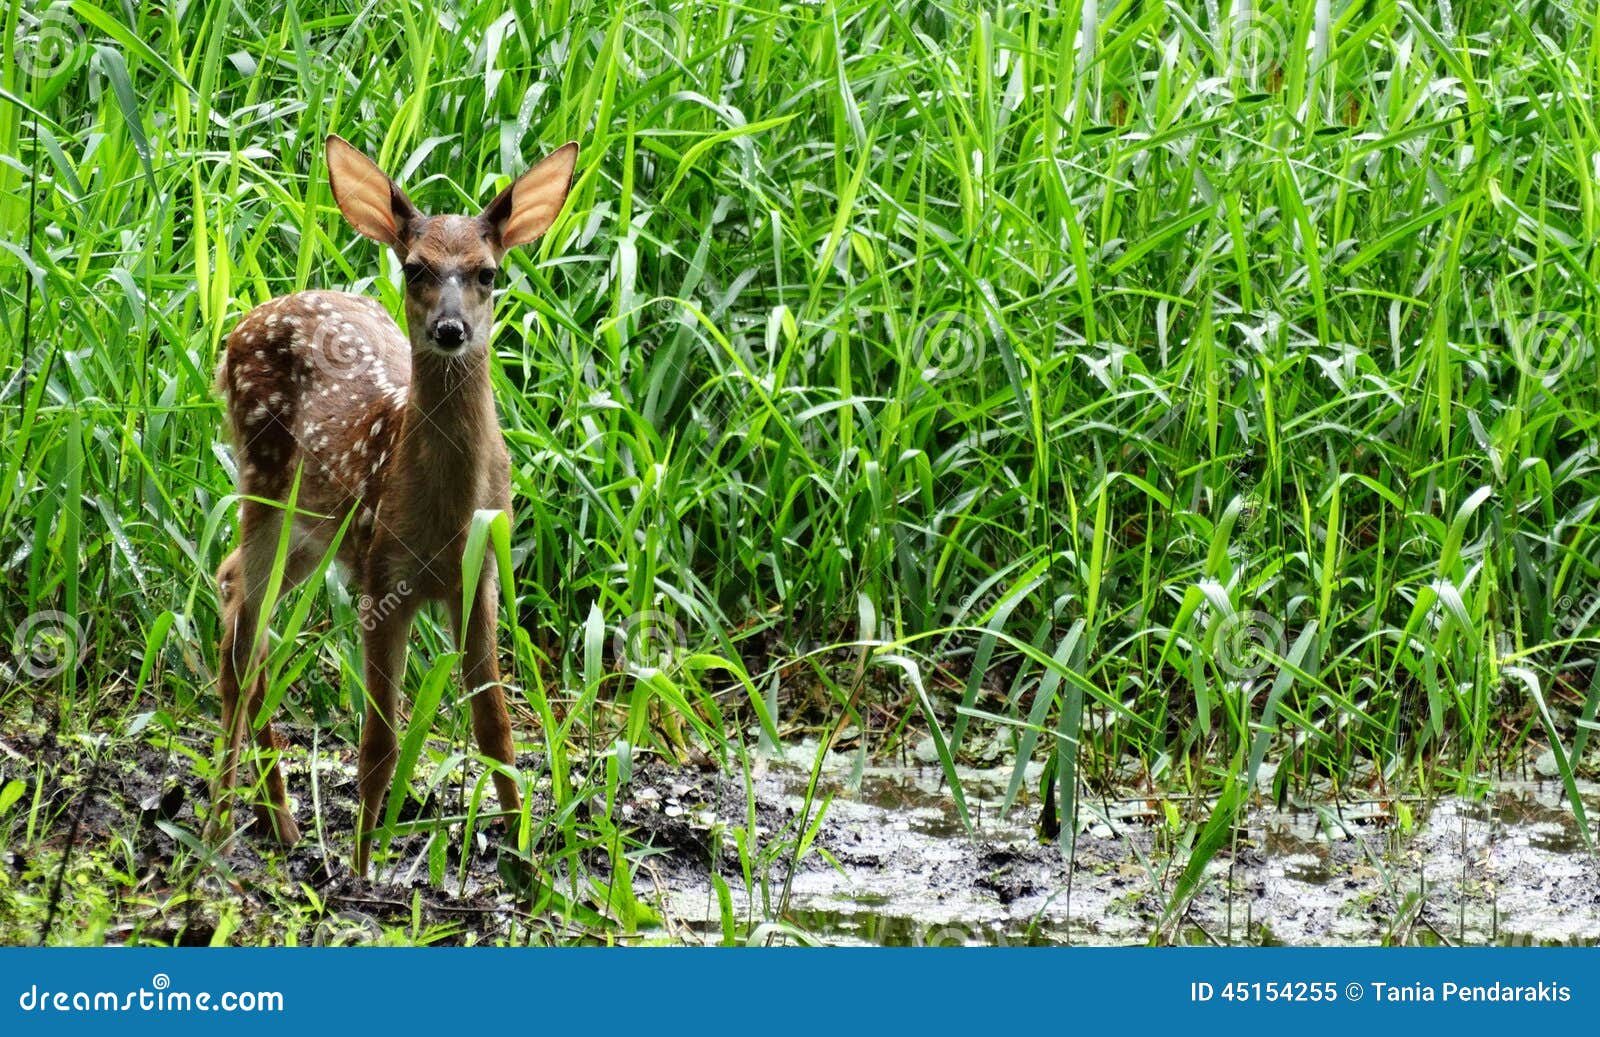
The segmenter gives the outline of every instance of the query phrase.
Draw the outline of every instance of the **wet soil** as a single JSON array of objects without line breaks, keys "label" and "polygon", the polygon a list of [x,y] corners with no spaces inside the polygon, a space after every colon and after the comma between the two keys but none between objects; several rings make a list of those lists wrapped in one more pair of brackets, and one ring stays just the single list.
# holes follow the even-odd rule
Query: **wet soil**
[{"label": "wet soil", "polygon": [[[79,861],[110,853],[119,860],[118,916],[101,937],[108,942],[353,943],[412,940],[440,943],[547,942],[577,939],[686,943],[811,941],[836,944],[1128,944],[1168,942],[1323,944],[1424,943],[1600,943],[1600,872],[1557,782],[1504,782],[1485,798],[1354,802],[1297,810],[1249,809],[1187,904],[1172,900],[1188,851],[1181,841],[1210,807],[1147,795],[1085,799],[1071,855],[1036,832],[1037,803],[998,814],[1008,770],[961,769],[972,829],[963,826],[940,769],[930,762],[872,763],[852,751],[825,753],[815,799],[805,795],[818,746],[807,741],[720,772],[639,760],[618,792],[615,814],[633,870],[635,895],[661,917],[659,927],[603,931],[511,891],[498,831],[479,829],[468,839],[459,820],[396,840],[390,865],[373,881],[355,877],[347,863],[355,791],[350,749],[312,744],[303,732],[288,753],[288,777],[306,839],[286,854],[248,832],[211,860],[195,839],[206,794],[187,746],[147,736],[98,755],[84,744],[13,730],[1,743],[9,776],[43,775],[44,833],[32,843],[0,849],[12,886],[39,887],[52,877],[39,863],[71,843]],[[555,872],[573,894],[609,866],[601,849],[570,850]],[[401,817],[461,816],[461,803],[409,804]],[[1600,816],[1600,788],[1581,787],[1589,818]],[[520,762],[538,776],[543,762],[531,755]],[[598,795],[577,809],[604,810]]]},{"label": "wet soil", "polygon": [[[1039,840],[1032,807],[997,816],[1009,771],[964,769],[959,772],[975,830],[965,832],[938,766],[867,766],[853,785],[850,754],[832,754],[824,764],[820,793],[834,793],[815,843],[820,852],[807,857],[793,877],[786,918],[832,943],[911,944],[1126,944],[1152,941],[1268,944],[1483,943],[1600,943],[1600,864],[1587,852],[1558,782],[1508,782],[1483,801],[1443,799],[1430,803],[1353,802],[1305,811],[1250,810],[1241,820],[1232,841],[1205,869],[1206,880],[1188,905],[1173,905],[1172,894],[1187,854],[1164,826],[1165,805],[1154,798],[1097,799],[1080,804],[1081,828],[1070,858],[1059,844]],[[754,773],[756,799],[784,816],[800,813],[816,746],[801,744]],[[674,871],[665,902],[668,914],[709,940],[718,937],[717,909],[703,876]],[[676,797],[691,814],[717,798],[708,794]],[[1590,818],[1600,809],[1600,788],[1581,789]]]}]

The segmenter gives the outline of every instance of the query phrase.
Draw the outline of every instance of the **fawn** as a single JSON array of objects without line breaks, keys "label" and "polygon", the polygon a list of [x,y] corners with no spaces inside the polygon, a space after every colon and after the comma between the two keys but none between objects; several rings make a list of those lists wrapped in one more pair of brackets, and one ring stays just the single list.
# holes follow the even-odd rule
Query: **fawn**
[{"label": "fawn", "polygon": [[[491,551],[463,630],[462,555],[472,516],[481,507],[510,512],[509,461],[495,411],[487,360],[497,271],[508,249],[539,239],[560,213],[573,179],[578,145],[566,143],[515,181],[478,215],[425,216],[373,162],[343,139],[330,135],[325,143],[330,182],[340,212],[357,232],[394,249],[404,265],[406,334],[371,297],[306,290],[252,308],[229,335],[217,374],[217,390],[225,395],[238,472],[240,542],[216,573],[223,618],[219,657],[225,756],[213,795],[214,823],[231,805],[245,729],[254,726],[267,798],[256,810],[257,823],[288,845],[299,839],[276,756],[281,744],[268,717],[257,717],[265,698],[266,617],[263,613],[289,499],[295,500],[279,589],[290,589],[314,571],[341,526],[349,522],[335,557],[359,585],[367,699],[358,766],[360,809],[353,868],[365,876],[372,837],[396,763],[396,711],[411,620],[424,600],[444,599],[462,660],[476,738],[483,754],[510,767],[514,762],[512,734],[496,657],[497,584]],[[501,808],[515,816],[521,805],[516,782],[498,769],[494,777]]]}]

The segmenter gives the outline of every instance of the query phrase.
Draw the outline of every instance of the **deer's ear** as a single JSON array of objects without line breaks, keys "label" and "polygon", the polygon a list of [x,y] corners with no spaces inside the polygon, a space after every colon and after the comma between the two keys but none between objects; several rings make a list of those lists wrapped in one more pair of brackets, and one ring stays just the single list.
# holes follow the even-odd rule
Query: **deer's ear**
[{"label": "deer's ear", "polygon": [[420,218],[420,213],[403,191],[360,151],[337,135],[329,135],[325,143],[330,185],[341,212],[353,228],[364,236],[388,245],[404,253],[408,225]]},{"label": "deer's ear", "polygon": [[546,157],[497,196],[483,211],[481,218],[503,251],[535,240],[546,232],[559,214],[572,183],[578,151],[577,142],[569,142]]}]

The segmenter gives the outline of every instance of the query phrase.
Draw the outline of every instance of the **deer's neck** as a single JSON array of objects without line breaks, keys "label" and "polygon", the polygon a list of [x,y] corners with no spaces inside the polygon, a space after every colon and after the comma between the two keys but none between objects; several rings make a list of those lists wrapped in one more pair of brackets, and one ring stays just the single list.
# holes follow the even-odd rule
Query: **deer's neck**
[{"label": "deer's neck", "polygon": [[430,352],[413,350],[410,388],[402,419],[403,437],[396,451],[408,470],[431,482],[460,486],[463,492],[475,486],[481,468],[497,454],[493,447],[498,428],[488,370],[487,352],[481,349],[461,358],[446,358]]}]

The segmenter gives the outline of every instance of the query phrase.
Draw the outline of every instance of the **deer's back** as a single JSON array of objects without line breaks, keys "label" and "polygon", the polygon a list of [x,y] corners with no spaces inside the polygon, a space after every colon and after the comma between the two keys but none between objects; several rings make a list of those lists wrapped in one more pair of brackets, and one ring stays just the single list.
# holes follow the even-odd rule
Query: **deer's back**
[{"label": "deer's back", "polygon": [[405,403],[410,375],[409,344],[403,332],[379,303],[366,297],[331,291],[306,291],[273,299],[252,309],[229,334],[217,377],[217,389],[225,395],[242,492],[274,499],[285,498],[298,463],[304,463],[297,505],[331,514],[372,496],[371,484],[378,478]]}]

